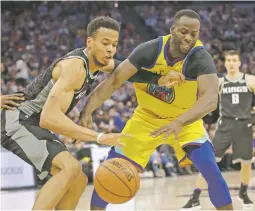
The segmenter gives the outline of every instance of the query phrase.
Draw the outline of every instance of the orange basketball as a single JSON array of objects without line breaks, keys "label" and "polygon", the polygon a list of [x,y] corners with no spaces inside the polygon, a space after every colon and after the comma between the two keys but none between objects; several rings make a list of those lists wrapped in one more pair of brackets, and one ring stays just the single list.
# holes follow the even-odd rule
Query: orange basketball
[{"label": "orange basketball", "polygon": [[94,185],[97,192],[100,197],[105,201],[112,204],[119,204],[124,203],[128,201],[134,197],[138,190],[140,185],[140,177],[137,170],[135,166],[128,161],[124,159],[120,158],[114,158],[105,161],[100,165],[96,172],[94,180]]}]

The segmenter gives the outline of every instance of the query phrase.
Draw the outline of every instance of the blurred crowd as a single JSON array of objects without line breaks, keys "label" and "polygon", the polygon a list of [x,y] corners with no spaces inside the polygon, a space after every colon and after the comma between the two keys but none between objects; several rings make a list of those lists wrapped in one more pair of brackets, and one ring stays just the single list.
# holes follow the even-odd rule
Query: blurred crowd
[{"label": "blurred crowd", "polygon": [[175,2],[155,2],[147,4],[141,4],[135,7],[136,10],[140,17],[144,20],[145,24],[155,30],[157,34],[161,36],[169,33],[169,28],[173,23],[174,14],[179,10],[184,8],[195,9],[200,14],[201,20],[201,26],[200,37],[206,49],[210,52],[214,59],[219,72],[223,73],[225,70],[223,61],[224,51],[234,49],[241,52],[242,60],[242,71],[248,73],[255,74],[255,25],[253,24],[255,20],[255,4],[251,2],[246,4],[241,2],[235,3],[209,3],[203,4],[202,2],[185,4],[185,3],[181,5]]},{"label": "blurred crowd", "polygon": [[[142,42],[140,36],[136,33],[133,24],[125,23],[118,9],[114,7],[113,2],[99,2],[93,3],[84,1],[76,2],[71,1],[57,2],[46,2],[31,2],[28,4],[33,4],[33,9],[28,9],[24,6],[24,11],[20,14],[15,14],[15,11],[5,9],[2,11],[1,40],[1,74],[2,72],[1,89],[1,93],[10,93],[20,89],[19,85],[30,81],[43,71],[56,59],[76,48],[84,47],[86,43],[86,27],[89,22],[97,16],[104,15],[108,15],[120,22],[122,26],[120,36],[120,43],[116,54],[116,58],[123,60],[132,50],[136,46]],[[16,79],[24,79],[22,82]]]},{"label": "blurred crowd", "polygon": [[[29,2],[30,7],[26,7],[27,2],[23,3],[22,9],[18,10],[2,9],[1,34],[1,93],[5,94],[23,90],[26,85],[43,71],[57,58],[76,48],[84,47],[86,43],[86,25],[95,17],[101,15],[109,15],[121,23],[120,41],[116,55],[117,59],[124,60],[135,47],[145,40],[137,32],[134,24],[125,21],[116,2],[98,2],[74,1],[48,2]],[[202,19],[201,38],[206,48],[211,54],[215,60],[220,75],[225,72],[223,56],[225,50],[233,49],[240,50],[242,57],[242,70],[248,73],[255,74],[255,21],[255,5],[248,6],[232,3],[207,4],[198,6],[193,3],[182,5],[175,2],[151,2],[144,4],[134,5],[133,9],[137,12],[137,16],[144,20],[144,27],[150,27],[159,35],[169,34],[169,28],[172,24],[174,13],[183,7],[190,8],[194,7],[199,13]],[[120,132],[132,114],[137,104],[134,89],[132,83],[126,82],[104,105],[95,111],[93,117],[93,128],[100,132]],[[158,171],[161,165],[165,171],[165,175],[182,174],[192,173],[193,169],[185,168],[180,168],[171,148],[162,146],[153,153],[148,168],[153,170],[155,176],[162,176]],[[69,113],[69,117],[78,123],[80,111],[86,101],[86,97]],[[212,138],[216,127],[211,122],[205,126]],[[61,140],[72,148],[71,140],[63,136],[59,136]],[[108,76],[101,73],[94,86],[98,84]],[[78,145],[74,147],[82,147]]]}]

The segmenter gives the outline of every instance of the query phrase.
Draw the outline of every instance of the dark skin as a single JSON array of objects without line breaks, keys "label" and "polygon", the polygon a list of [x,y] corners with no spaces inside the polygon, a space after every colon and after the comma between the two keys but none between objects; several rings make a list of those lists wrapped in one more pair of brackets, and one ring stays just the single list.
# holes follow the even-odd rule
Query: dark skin
[{"label": "dark skin", "polygon": [[[112,59],[116,52],[119,37],[119,33],[113,30],[108,29],[100,27],[94,34],[87,38],[87,52],[86,52],[88,56],[90,61],[89,66],[90,72],[94,72],[99,69],[104,72],[111,73],[114,68],[114,60]],[[84,108],[81,113],[79,123],[81,125],[88,128],[92,128],[92,120],[91,113],[98,107],[107,99],[110,97],[115,88],[111,87],[110,92],[106,93],[106,95],[101,97],[97,99],[93,99],[91,103],[93,105],[91,110]],[[121,85],[138,71],[128,60],[124,60],[124,68],[128,68],[117,73],[116,74],[116,69],[113,74],[112,74],[117,81],[114,82],[116,86],[120,87]],[[180,73],[173,71],[166,75],[161,77],[157,83],[161,86],[172,87],[178,84],[179,86],[183,82],[184,76]],[[107,80],[104,82],[107,83]]]},{"label": "dark skin", "polygon": [[[173,133],[177,137],[183,126],[191,123],[195,121],[200,119],[208,113],[216,109],[217,105],[218,95],[217,97],[218,83],[218,78],[216,74],[209,74],[197,77],[198,86],[199,98],[190,110],[182,115],[174,121],[167,125],[155,131],[151,135],[156,137],[163,134],[167,137]],[[104,101],[108,99],[116,89],[117,89],[129,78],[137,72],[136,67],[127,59],[121,63],[110,77],[104,81],[93,91],[89,97],[86,105],[83,112],[84,116],[83,120],[84,124],[88,124],[92,112],[101,105],[102,105]],[[192,18],[186,17],[184,16],[174,24],[174,25],[170,30],[172,36],[170,39],[170,43],[169,54],[171,59],[183,56],[187,54],[193,47],[197,40],[199,36],[200,24],[199,20]]]},{"label": "dark skin", "polygon": [[[199,97],[195,104],[186,112],[177,118],[177,119],[153,132],[151,135],[155,137],[163,135],[164,139],[165,138],[172,134],[178,139],[178,135],[184,126],[194,122],[200,119],[210,112],[217,108],[218,96],[218,78],[216,74],[210,74],[206,75],[197,76],[198,89]],[[111,76],[100,84],[90,95],[83,111],[83,123],[87,125],[92,112],[101,105],[102,105],[104,101],[110,97],[114,91],[120,87],[125,81],[137,72],[136,67],[127,59],[122,63],[120,64]],[[193,47],[199,37],[200,23],[197,19],[184,16],[175,22],[173,27],[170,30],[171,33],[169,53],[170,60],[187,55]],[[232,203],[226,206],[217,208],[219,210],[225,209],[226,210],[233,210]],[[90,210],[104,210],[101,208],[92,206]]]},{"label": "dark skin", "polygon": [[[197,77],[198,89],[199,97],[195,104],[193,105],[191,109],[180,116],[175,120],[169,124],[162,127],[150,134],[154,137],[165,135],[162,137],[167,138],[170,134],[174,134],[176,140],[178,140],[178,135],[184,126],[194,122],[200,119],[212,111],[216,109],[218,100],[217,92],[218,82],[218,78],[216,74],[210,74],[206,75],[202,75]],[[184,16],[175,22],[173,27],[170,30],[172,36],[170,40],[169,57],[170,60],[179,57],[184,56],[189,53],[194,46],[199,37],[200,25],[199,19],[191,18]]]}]

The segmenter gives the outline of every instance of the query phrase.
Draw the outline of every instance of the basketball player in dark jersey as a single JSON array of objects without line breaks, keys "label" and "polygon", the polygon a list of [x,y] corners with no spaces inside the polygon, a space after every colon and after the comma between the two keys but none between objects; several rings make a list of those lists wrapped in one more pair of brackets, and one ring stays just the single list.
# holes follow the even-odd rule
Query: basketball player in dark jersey
[{"label": "basketball player in dark jersey", "polygon": [[[215,148],[216,156],[216,160],[219,162],[228,148],[232,145],[233,154],[232,155],[233,163],[241,162],[241,181],[241,185],[238,198],[243,204],[243,209],[253,209],[253,203],[249,198],[247,194],[247,189],[251,175],[251,162],[253,155],[252,118],[251,113],[253,96],[255,92],[255,76],[246,74],[240,72],[241,61],[238,52],[232,50],[226,53],[225,58],[225,66],[227,70],[227,74],[223,77],[219,79],[219,95],[220,99],[219,104],[220,117],[218,120],[218,126],[214,137],[212,141]],[[181,209],[200,209],[199,196],[201,192],[201,189],[206,188],[206,183],[201,175],[199,175],[194,192],[187,204]]]},{"label": "basketball player in dark jersey", "polygon": [[[43,179],[49,174],[54,175],[42,188],[33,206],[33,210],[74,210],[87,184],[87,178],[82,171],[81,166],[78,162],[52,132],[59,134],[81,141],[95,141],[101,144],[123,146],[118,140],[124,135],[120,134],[101,134],[81,126],[77,125],[65,115],[73,109],[82,96],[89,94],[92,84],[96,77],[99,69],[109,73],[113,71],[120,62],[113,60],[118,42],[120,25],[116,20],[108,17],[98,17],[91,21],[87,28],[88,37],[87,40],[87,48],[77,49],[60,58],[55,61],[42,73],[25,88],[24,93],[25,98],[14,111],[5,109],[1,110],[1,146],[15,154],[29,164],[35,167],[38,174],[39,178]],[[149,73],[148,82],[161,82],[166,85],[176,84],[179,79],[181,74],[177,73],[159,78],[154,79],[155,74]],[[138,82],[143,82],[146,76],[132,78]],[[177,80],[173,79],[176,75]]]}]

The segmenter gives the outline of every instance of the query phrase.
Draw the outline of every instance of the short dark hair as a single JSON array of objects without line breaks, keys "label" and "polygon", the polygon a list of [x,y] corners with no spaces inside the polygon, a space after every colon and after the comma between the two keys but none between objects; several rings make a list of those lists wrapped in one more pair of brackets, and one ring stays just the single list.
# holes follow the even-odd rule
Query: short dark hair
[{"label": "short dark hair", "polygon": [[119,32],[120,30],[120,24],[114,19],[108,16],[100,16],[98,17],[97,17],[90,22],[87,27],[87,35],[89,36],[93,36],[94,33],[101,27],[111,29]]},{"label": "short dark hair", "polygon": [[230,50],[225,53],[225,58],[230,55],[231,56],[237,55],[239,58],[240,61],[241,59],[241,57],[239,52],[235,50]]},{"label": "short dark hair", "polygon": [[181,19],[181,17],[186,16],[190,18],[194,18],[199,20],[200,21],[201,21],[200,16],[198,13],[193,10],[189,9],[184,9],[179,11],[175,14],[174,19],[174,23],[177,23],[175,22]]}]

